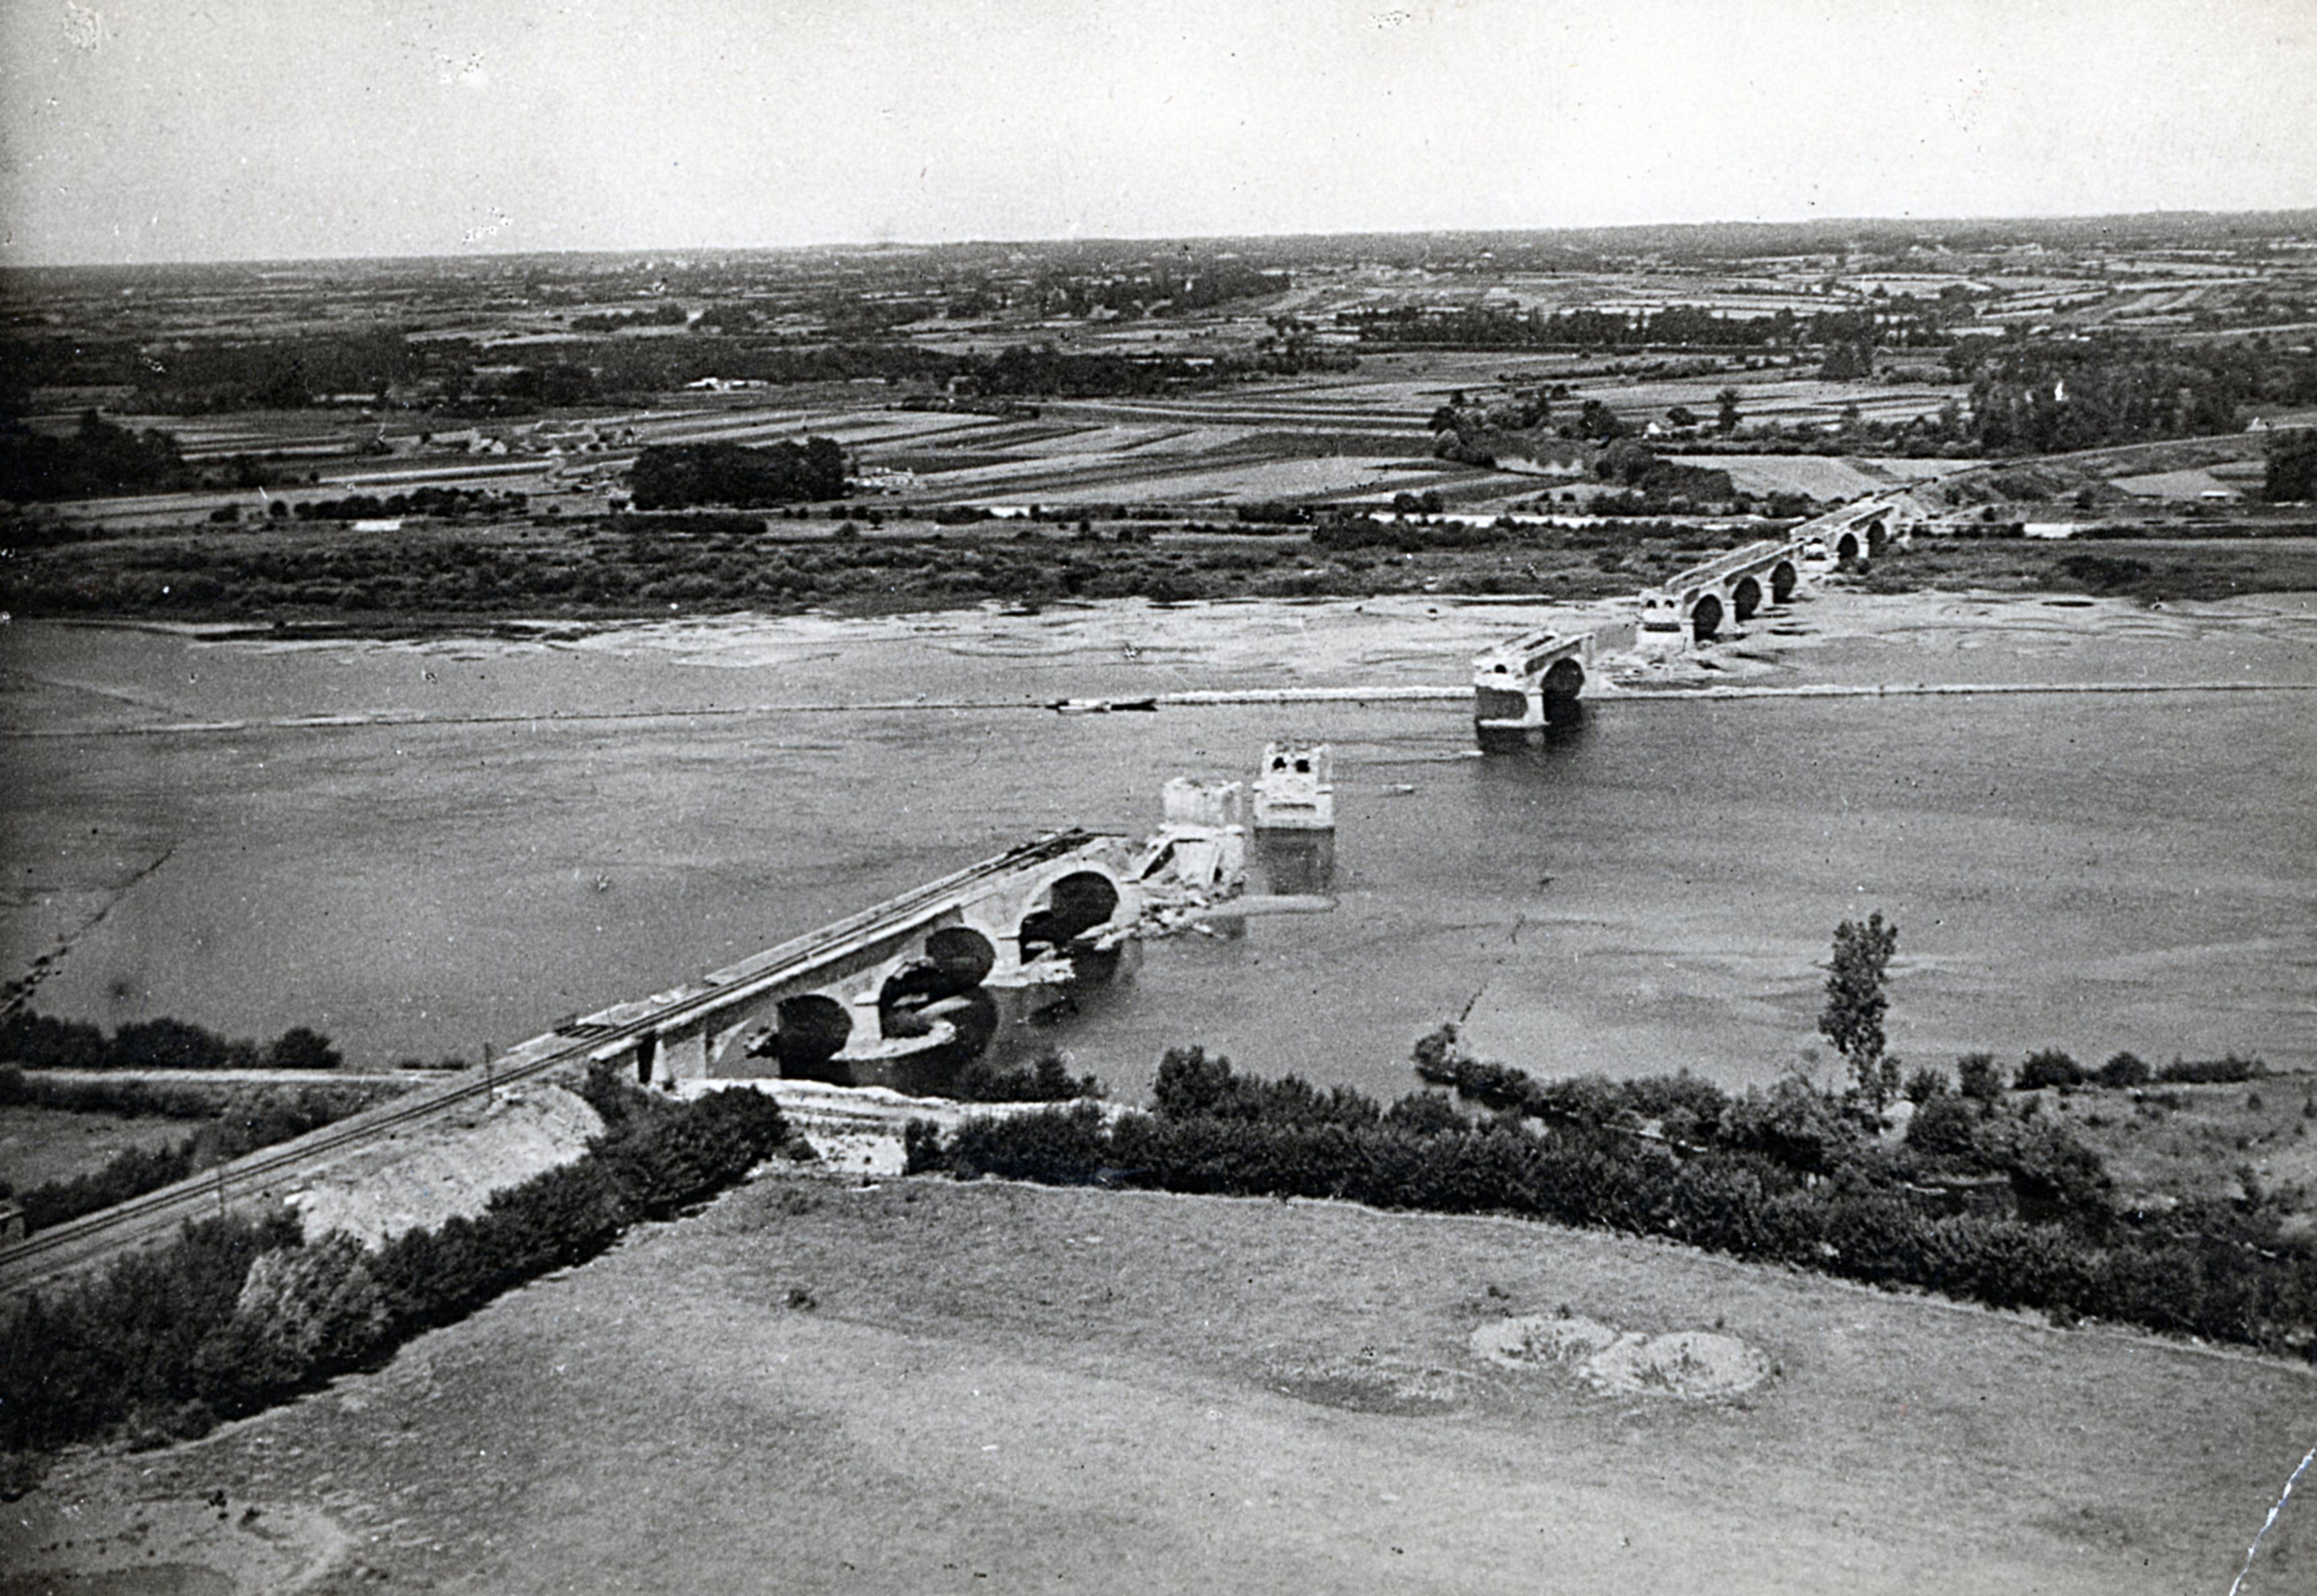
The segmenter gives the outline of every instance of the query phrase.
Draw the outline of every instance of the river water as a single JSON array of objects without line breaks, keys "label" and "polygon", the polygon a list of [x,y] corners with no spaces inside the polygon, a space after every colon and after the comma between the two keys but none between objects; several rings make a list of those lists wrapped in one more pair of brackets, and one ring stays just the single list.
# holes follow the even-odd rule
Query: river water
[{"label": "river water", "polygon": [[[1891,988],[1892,1048],[1913,1063],[2058,1045],[2084,1058],[2255,1050],[2277,1064],[2317,1064],[2317,844],[2309,819],[2317,694],[2258,692],[1682,700],[1602,698],[1576,731],[1518,753],[1477,754],[1463,703],[1244,705],[1072,718],[1039,707],[1055,699],[1203,688],[1457,683],[1473,648],[1554,612],[1423,600],[1321,604],[1102,605],[1030,615],[720,620],[433,641],[277,644],[45,622],[1,626],[0,969],[43,973],[35,1007],[110,1023],[168,1012],[239,1036],[315,1024],[361,1062],[480,1052],[583,1012],[681,981],[1049,828],[1150,829],[1171,774],[1249,775],[1267,738],[1332,742],[1338,788],[1332,913],[1253,919],[1245,936],[1156,943],[1132,981],[1092,1002],[1054,1037],[1122,1097],[1141,1093],[1165,1047],[1199,1041],[1247,1066],[1399,1092],[1415,1037],[1460,1013],[1479,1050],[1539,1071],[1695,1069],[1729,1083],[1767,1078],[1810,1050],[1832,926],[1879,908],[1901,933]],[[2147,612],[2119,604],[1833,594],[1806,598],[1722,655],[1720,679],[1763,682],[2317,682],[2317,612],[2305,594]]]}]

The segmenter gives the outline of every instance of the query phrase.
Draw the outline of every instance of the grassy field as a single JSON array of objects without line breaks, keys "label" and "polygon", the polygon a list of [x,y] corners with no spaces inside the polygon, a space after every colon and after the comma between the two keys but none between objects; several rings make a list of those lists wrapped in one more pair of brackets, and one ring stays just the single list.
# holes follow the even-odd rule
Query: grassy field
[{"label": "grassy field", "polygon": [[173,1146],[192,1136],[201,1122],[157,1117],[130,1118],[18,1105],[0,1108],[0,1179],[20,1192],[35,1186],[93,1172],[119,1153],[132,1148],[149,1152]]},{"label": "grassy field", "polygon": [[1875,562],[1865,582],[1871,592],[1906,592],[1970,587],[2003,592],[2059,591],[2116,594],[2153,602],[2219,599],[2262,592],[2317,591],[2317,540],[2295,539],[2192,540],[2173,539],[2054,541],[1920,539],[1901,556]]},{"label": "grassy field", "polygon": [[[0,1559],[24,1575],[73,1574],[87,1587],[154,1569],[140,1589],[195,1591],[233,1555],[320,1570],[310,1590],[647,1591],[757,1588],[854,1592],[988,1590],[1964,1592],[2224,1590],[2317,1425],[2317,1389],[2304,1369],[1844,1287],[1647,1243],[1507,1221],[1389,1216],[1351,1208],[913,1181],[870,1186],[776,1175],[407,1346],[386,1368],[193,1443],[140,1457],[70,1458],[0,1527]],[[1546,1367],[1504,1369],[1473,1355],[1473,1334],[1503,1315],[1567,1312],[1642,1333],[1715,1328],[1759,1350],[1775,1372],[1747,1396],[1711,1402],[1595,1391]],[[2298,1501],[2266,1538],[2249,1592],[2305,1590],[2312,1533]]]},{"label": "grassy field", "polygon": [[2125,1203],[2160,1206],[2176,1201],[2238,1200],[2246,1196],[2246,1173],[2261,1194],[2275,1198],[2293,1212],[2286,1225],[2296,1234],[2317,1225],[2317,1083],[2305,1076],[2279,1075],[2247,1083],[2160,1087],[2150,1090],[2136,1103],[2115,1092],[2043,1093],[2048,1111],[2062,1117],[2103,1156]]}]

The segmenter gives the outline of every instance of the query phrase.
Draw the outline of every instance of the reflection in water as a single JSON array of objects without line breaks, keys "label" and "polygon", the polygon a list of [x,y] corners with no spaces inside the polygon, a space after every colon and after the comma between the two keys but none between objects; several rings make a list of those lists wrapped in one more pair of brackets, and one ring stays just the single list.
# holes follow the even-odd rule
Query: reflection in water
[{"label": "reflection in water", "polygon": [[1335,892],[1335,834],[1334,831],[1261,829],[1253,832],[1252,869],[1254,890],[1279,896],[1328,896]]},{"label": "reflection in water", "polygon": [[1536,750],[1572,746],[1584,741],[1588,728],[1588,716],[1582,700],[1555,696],[1546,698],[1547,722],[1542,726],[1525,728],[1495,727],[1475,725],[1475,734],[1481,752],[1492,754],[1516,753]]}]

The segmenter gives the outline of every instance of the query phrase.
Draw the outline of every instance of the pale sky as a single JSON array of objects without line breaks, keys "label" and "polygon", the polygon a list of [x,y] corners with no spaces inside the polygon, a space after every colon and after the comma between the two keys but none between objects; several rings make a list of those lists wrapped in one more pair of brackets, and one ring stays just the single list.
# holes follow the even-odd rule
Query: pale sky
[{"label": "pale sky", "polygon": [[1537,227],[1663,221],[2046,215],[2317,206],[2317,0],[0,0],[0,263],[245,259],[555,249],[654,250],[836,242]]}]

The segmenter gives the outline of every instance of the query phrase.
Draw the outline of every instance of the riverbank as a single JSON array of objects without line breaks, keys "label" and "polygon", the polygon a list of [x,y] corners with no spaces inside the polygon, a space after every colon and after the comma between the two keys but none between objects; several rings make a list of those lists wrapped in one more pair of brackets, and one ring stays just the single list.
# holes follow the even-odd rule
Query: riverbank
[{"label": "riverbank", "polygon": [[[425,638],[504,620],[613,621],[682,614],[926,614],[990,602],[1033,609],[1078,601],[1354,598],[1461,593],[1579,603],[1628,595],[1757,534],[1660,520],[1505,530],[1449,522],[1391,525],[1372,546],[1345,547],[1299,530],[1001,522],[948,528],[901,520],[863,535],[772,520],[760,533],[616,517],[499,522],[414,521],[389,539],[335,522],[298,522],[110,533],[85,541],[22,541],[0,572],[0,609],[22,616],[133,618],[315,634]],[[2121,593],[2156,602],[2317,589],[2317,538],[2218,536],[2071,540],[1926,539],[1874,563],[1865,580],[1879,592],[1978,586],[2013,592]]]}]

